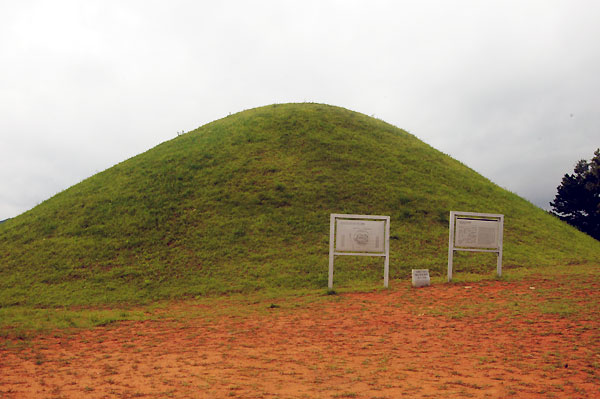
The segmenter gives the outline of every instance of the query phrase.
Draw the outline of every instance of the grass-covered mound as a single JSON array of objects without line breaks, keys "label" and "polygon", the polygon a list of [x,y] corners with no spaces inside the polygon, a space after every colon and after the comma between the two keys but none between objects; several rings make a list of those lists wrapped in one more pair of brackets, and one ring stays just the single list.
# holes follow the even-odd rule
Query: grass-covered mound
[{"label": "grass-covered mound", "polygon": [[[379,214],[391,216],[391,251],[390,278],[408,278],[411,268],[429,268],[433,274],[444,274],[447,262],[448,216],[450,210],[501,213],[505,215],[504,267],[599,262],[600,243],[583,234],[400,129],[379,120],[341,108],[315,104],[288,104],[262,107],[232,115],[175,138],[73,186],[22,215],[0,224],[0,306],[97,304],[266,289],[327,287],[329,213]],[[358,281],[381,283],[382,259],[375,258],[343,257],[336,261],[336,286]],[[456,271],[494,271],[495,254],[456,256]]]}]

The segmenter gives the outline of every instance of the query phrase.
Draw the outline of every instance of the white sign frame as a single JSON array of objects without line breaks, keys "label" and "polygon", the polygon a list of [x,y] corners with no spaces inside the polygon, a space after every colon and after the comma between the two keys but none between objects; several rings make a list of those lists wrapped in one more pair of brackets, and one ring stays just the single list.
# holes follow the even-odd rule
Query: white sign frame
[{"label": "white sign frame", "polygon": [[[455,251],[482,252],[489,252],[497,254],[497,275],[501,278],[502,270],[503,240],[503,235],[504,215],[500,214],[480,213],[470,212],[450,211],[449,230],[448,268],[448,282],[452,281],[453,265],[453,256]],[[457,237],[456,230],[457,226],[456,221],[458,219],[470,220],[476,222],[492,222],[496,223],[497,231],[495,244],[488,246],[478,244],[468,245],[457,245],[456,241]]]},{"label": "white sign frame", "polygon": [[[384,257],[384,287],[388,289],[389,273],[389,247],[390,225],[390,216],[370,215],[338,214],[330,214],[330,236],[329,259],[328,289],[333,290],[333,278],[334,262],[335,256],[367,256]],[[383,221],[384,225],[383,251],[337,251],[337,220],[356,220],[368,222],[369,221]]]}]

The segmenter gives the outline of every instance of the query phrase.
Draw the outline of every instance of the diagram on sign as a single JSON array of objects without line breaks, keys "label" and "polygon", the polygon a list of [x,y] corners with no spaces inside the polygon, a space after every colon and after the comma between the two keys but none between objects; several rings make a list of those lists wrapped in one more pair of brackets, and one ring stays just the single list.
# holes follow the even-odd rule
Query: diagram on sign
[{"label": "diagram on sign", "polygon": [[354,220],[349,220],[337,219],[336,251],[363,252],[384,252],[384,247],[385,225],[384,221]]}]

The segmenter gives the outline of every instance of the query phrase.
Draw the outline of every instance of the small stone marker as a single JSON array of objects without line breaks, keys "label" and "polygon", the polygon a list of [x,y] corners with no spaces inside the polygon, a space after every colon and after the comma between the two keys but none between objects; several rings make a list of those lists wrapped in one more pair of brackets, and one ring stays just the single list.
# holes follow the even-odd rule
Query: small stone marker
[{"label": "small stone marker", "polygon": [[419,287],[430,286],[430,282],[429,269],[412,269],[412,286],[415,287]]}]

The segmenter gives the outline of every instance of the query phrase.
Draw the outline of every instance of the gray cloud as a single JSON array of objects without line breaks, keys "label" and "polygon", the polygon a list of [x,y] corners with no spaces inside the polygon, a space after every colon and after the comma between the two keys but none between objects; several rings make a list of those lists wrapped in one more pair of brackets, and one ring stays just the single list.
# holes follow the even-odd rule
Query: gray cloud
[{"label": "gray cloud", "polygon": [[276,102],[312,101],[334,104],[376,116],[409,131],[436,148],[456,158],[502,186],[543,207],[552,199],[563,173],[570,173],[576,160],[590,157],[599,146],[597,100],[599,88],[600,51],[595,43],[600,34],[600,5],[593,1],[481,1],[363,2],[316,1],[294,2],[268,1],[251,2],[137,1],[63,1],[35,1],[5,2],[0,5],[0,157],[0,219],[14,216],[83,179],[175,136],[181,130],[187,131],[231,113]]}]

